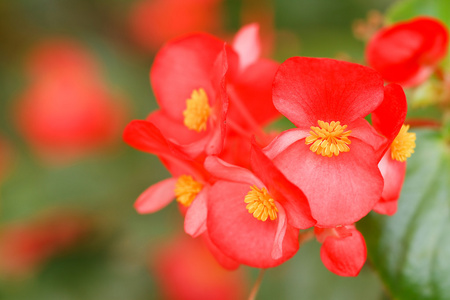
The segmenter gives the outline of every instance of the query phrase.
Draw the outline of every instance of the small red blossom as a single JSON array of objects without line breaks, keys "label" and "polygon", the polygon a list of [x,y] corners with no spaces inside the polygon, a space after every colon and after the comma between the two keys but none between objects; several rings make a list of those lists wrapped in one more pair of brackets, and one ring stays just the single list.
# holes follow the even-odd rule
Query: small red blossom
[{"label": "small red blossom", "polygon": [[[300,188],[305,194],[311,206],[312,215],[317,221],[317,226],[328,227],[353,224],[367,214],[380,198],[383,188],[383,179],[377,165],[388,146],[388,139],[380,135],[364,118],[382,103],[388,104],[406,101],[403,91],[399,85],[384,86],[380,75],[369,68],[351,63],[329,59],[295,57],[287,60],[280,67],[275,77],[273,88],[273,96],[275,107],[298,127],[281,133],[264,151],[286,177]],[[385,135],[396,135],[400,128],[397,124],[403,124],[406,109],[406,103],[401,110],[384,110],[385,118],[392,120],[386,128]]]},{"label": "small red blossom", "polygon": [[194,239],[183,236],[179,236],[170,241],[163,243],[151,257],[150,266],[152,273],[154,273],[162,294],[168,299],[177,299],[181,300],[214,299],[225,300],[244,299],[247,292],[248,280],[242,270],[238,270],[231,272],[222,268],[222,266],[218,264],[201,239]]},{"label": "small red blossom", "polygon": [[330,228],[323,228],[315,227],[314,232],[318,241],[322,243],[320,255],[323,263],[327,269],[336,274],[342,276],[357,276],[366,261],[367,253],[365,241],[361,233],[352,225]]},{"label": "small red blossom", "polygon": [[30,54],[30,60],[29,71],[32,82],[25,92],[21,95],[15,109],[15,120],[18,128],[35,152],[48,162],[68,162],[109,145],[118,137],[119,130],[122,125],[126,109],[123,103],[116,100],[105,88],[96,72],[97,68],[93,63],[94,59],[80,46],[73,42],[61,41],[45,42]]},{"label": "small red blossom", "polygon": [[225,255],[239,263],[259,268],[265,268],[277,266],[291,257],[297,252],[299,245],[298,241],[299,229],[304,229],[313,226],[316,222],[311,216],[308,203],[302,191],[288,181],[255,144],[251,152],[251,161],[253,169],[253,173],[247,169],[229,164],[213,156],[207,157],[205,164],[206,169],[219,180],[209,190],[207,221],[208,234],[211,240]]},{"label": "small red blossom", "polygon": [[369,65],[378,71],[386,81],[397,83],[405,87],[417,86],[423,82],[433,73],[440,62],[446,55],[448,48],[448,29],[439,20],[429,17],[419,17],[408,21],[395,24],[381,30],[374,35],[369,42],[366,49],[366,57]]}]

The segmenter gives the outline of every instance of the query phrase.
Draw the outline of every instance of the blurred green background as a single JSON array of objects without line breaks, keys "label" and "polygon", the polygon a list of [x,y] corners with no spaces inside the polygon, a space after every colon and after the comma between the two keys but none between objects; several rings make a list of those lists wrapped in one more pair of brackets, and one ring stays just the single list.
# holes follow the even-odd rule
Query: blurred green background
[{"label": "blurred green background", "polygon": [[[175,203],[153,215],[138,215],[133,208],[134,201],[147,187],[169,176],[156,157],[133,149],[122,142],[119,131],[110,146],[65,163],[51,164],[40,158],[18,128],[14,108],[20,100],[20,95],[30,87],[31,81],[26,72],[28,55],[34,47],[47,39],[56,37],[70,39],[82,45],[95,59],[101,71],[102,81],[112,95],[120,95],[127,111],[123,126],[132,119],[144,119],[148,113],[157,108],[148,79],[148,75],[156,49],[148,49],[138,42],[130,29],[131,10],[138,1],[124,0],[5,0],[0,2],[0,96],[1,102],[0,135],[5,142],[5,158],[0,160],[2,176],[0,204],[1,239],[7,229],[20,223],[32,228],[50,215],[77,214],[85,227],[80,238],[60,251],[54,251],[18,275],[5,270],[0,270],[0,299],[59,299],[109,299],[162,299],[162,292],[157,283],[158,274],[149,267],[152,255],[162,242],[182,230],[182,220]],[[383,11],[394,1],[386,0],[296,0],[264,1],[273,19],[275,40],[271,57],[280,62],[292,56],[335,57],[344,53],[357,62],[363,59],[364,44],[352,35],[352,25],[355,19],[365,19],[368,11],[374,9]],[[312,241],[303,246],[294,258],[281,266],[267,271],[258,299],[385,299],[381,282],[367,265],[357,278],[343,278],[329,272],[320,262],[319,243]],[[221,22],[215,33],[227,38],[247,22],[258,21],[258,15],[252,13],[261,10],[260,1],[218,1]],[[241,266],[250,284],[255,280],[258,270]]]}]

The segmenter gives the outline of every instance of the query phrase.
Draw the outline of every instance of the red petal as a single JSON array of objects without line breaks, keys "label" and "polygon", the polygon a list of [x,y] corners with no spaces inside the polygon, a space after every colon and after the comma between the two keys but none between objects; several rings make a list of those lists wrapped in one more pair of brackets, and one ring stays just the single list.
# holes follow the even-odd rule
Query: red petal
[{"label": "red petal", "polygon": [[227,256],[221,251],[217,247],[211,240],[208,234],[208,231],[205,231],[202,235],[203,240],[206,244],[209,250],[219,264],[224,268],[230,270],[234,270],[238,268],[240,264]]},{"label": "red petal", "polygon": [[259,25],[255,23],[244,26],[237,33],[233,41],[233,48],[237,53],[239,57],[239,65],[241,70],[245,69],[252,64],[256,62],[260,55],[261,49],[259,37]]},{"label": "red petal", "polygon": [[258,60],[237,76],[233,83],[227,88],[230,95],[230,106],[228,115],[231,120],[237,123],[255,133],[261,130],[260,127],[265,125],[274,120],[280,116],[273,103],[272,98],[272,83],[279,64],[270,60]]},{"label": "red petal", "polygon": [[214,176],[221,179],[234,182],[243,183],[247,183],[249,186],[256,185],[260,188],[264,185],[259,178],[256,177],[253,173],[248,170],[244,168],[232,165],[214,156],[210,156],[205,159],[205,168]]},{"label": "red petal", "polygon": [[134,206],[137,211],[142,214],[155,212],[163,208],[169,204],[175,197],[174,191],[177,178],[170,178],[159,182],[151,186],[141,194],[135,202]]},{"label": "red petal", "polygon": [[195,238],[206,231],[207,204],[207,200],[209,188],[206,185],[199,194],[195,198],[191,205],[189,207],[186,213],[185,218],[184,226],[185,232]]},{"label": "red petal", "polygon": [[446,28],[439,20],[427,17],[420,17],[410,21],[399,23],[387,28],[382,29],[376,34],[372,38],[369,42],[366,51],[366,56],[369,64],[381,74],[387,81],[399,83],[406,87],[418,85],[429,77],[434,70],[434,68],[445,56],[447,52],[448,42],[448,33]]},{"label": "red petal", "polygon": [[263,149],[263,151],[269,158],[273,158],[285,150],[295,142],[305,138],[309,135],[309,130],[306,130],[295,128],[284,131],[275,138],[268,146]]},{"label": "red petal", "polygon": [[281,203],[285,210],[288,217],[288,223],[296,228],[305,229],[315,225],[316,221],[312,218],[310,209],[307,198],[299,188],[289,181],[286,178],[276,167],[273,163],[261,150],[258,146],[253,143],[251,154],[251,162],[254,173],[259,177],[277,202]]},{"label": "red petal", "polygon": [[365,241],[361,233],[353,227],[351,230],[353,235],[344,238],[328,237],[322,245],[321,250],[321,258],[324,265],[332,272],[341,276],[357,276],[365,263],[367,254]]},{"label": "red petal", "polygon": [[135,148],[142,151],[149,152],[155,154],[167,154],[176,155],[182,157],[188,157],[180,151],[180,147],[170,142],[164,137],[159,129],[153,124],[147,121],[141,120],[132,120],[126,127],[123,134],[123,138],[126,143]]},{"label": "red petal", "polygon": [[279,259],[273,259],[272,256],[278,224],[278,220],[259,221],[248,212],[244,200],[245,195],[250,191],[250,186],[246,184],[241,184],[223,181],[219,181],[210,189],[210,197],[208,203],[208,212],[207,225],[209,234],[212,241],[223,253],[238,262],[257,268],[267,268],[277,266],[294,255],[298,249],[298,231],[289,226],[286,231],[283,242],[282,247],[283,256]]},{"label": "red petal", "polygon": [[293,57],[285,61],[279,68],[273,84],[273,100],[276,108],[299,128],[304,129],[316,126],[319,119],[326,122],[339,121],[343,124],[348,124],[358,118],[363,118],[374,110],[383,100],[383,82],[378,73],[367,67],[352,63],[324,58]]},{"label": "red petal", "polygon": [[387,149],[398,134],[405,120],[407,111],[407,106],[406,97],[401,86],[394,84],[390,84],[385,87],[383,102],[380,105],[372,114],[372,123],[375,128],[388,139],[385,147],[379,156],[381,156],[384,152]]},{"label": "red petal", "polygon": [[303,139],[294,143],[284,151],[274,158],[275,165],[283,172],[286,177],[303,191],[309,201],[313,218],[317,220],[317,226],[326,227],[333,227],[339,225],[352,224],[366,215],[380,198],[383,187],[383,179],[377,165],[378,161],[374,149],[356,138],[351,140],[350,151],[330,158],[313,153]]},{"label": "red petal", "polygon": [[384,179],[384,186],[382,195],[380,200],[374,208],[374,211],[381,214],[393,215],[396,211],[397,207],[397,201],[400,196],[406,170],[406,162],[400,162],[395,160],[391,158],[391,152],[389,149],[385,154],[379,164],[379,168]]},{"label": "red petal", "polygon": [[183,119],[183,111],[186,107],[186,100],[190,98],[192,91],[195,89],[203,88],[208,96],[210,103],[215,100],[215,92],[211,83],[211,70],[218,55],[223,49],[224,42],[210,35],[204,34],[193,34],[170,42],[160,50],[155,58],[150,74],[150,78],[157,101],[162,110],[169,115],[172,119],[182,121]]},{"label": "red petal", "polygon": [[[374,151],[378,153],[384,150],[387,142],[387,139],[380,135],[366,120],[361,118],[354,121],[353,123],[349,124],[348,129],[351,129],[351,134],[349,138],[352,142],[354,138],[356,138],[365,143],[373,147]],[[351,144],[349,147],[351,148]]]}]

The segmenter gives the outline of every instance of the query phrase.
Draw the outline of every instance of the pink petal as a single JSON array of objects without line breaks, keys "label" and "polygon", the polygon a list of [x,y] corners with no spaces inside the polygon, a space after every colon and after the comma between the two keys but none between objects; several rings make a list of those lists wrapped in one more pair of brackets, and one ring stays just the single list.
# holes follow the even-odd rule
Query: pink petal
[{"label": "pink petal", "polygon": [[302,139],[294,143],[284,151],[274,158],[275,165],[283,172],[285,176],[305,193],[310,205],[313,218],[317,220],[317,226],[326,227],[333,227],[340,225],[352,224],[360,219],[368,213],[379,199],[383,188],[383,179],[377,165],[378,161],[373,148],[357,139],[353,139],[349,151],[332,157],[324,157],[312,152]]},{"label": "pink petal", "polygon": [[227,256],[238,262],[257,268],[267,268],[276,266],[282,263],[294,255],[298,249],[298,230],[288,226],[283,240],[282,249],[282,257],[278,259],[273,259],[272,254],[276,237],[279,219],[272,221],[270,219],[264,222],[256,219],[247,211],[244,199],[250,188],[247,184],[242,184],[223,181],[219,181],[211,188],[208,203],[208,213],[207,224],[208,232],[213,243]]},{"label": "pink petal", "polygon": [[249,186],[256,185],[260,188],[264,186],[260,179],[257,178],[253,173],[248,170],[244,168],[232,165],[214,156],[210,156],[205,159],[205,168],[214,176],[221,179],[234,182],[243,183],[247,183]]},{"label": "pink petal", "polygon": [[134,206],[138,213],[142,214],[155,212],[163,208],[169,204],[175,197],[174,191],[177,178],[170,178],[159,182],[151,186],[141,194],[135,202]]},{"label": "pink petal", "polygon": [[261,51],[259,36],[259,25],[255,23],[244,26],[240,29],[236,35],[233,41],[232,45],[234,50],[238,53],[239,59],[239,65],[241,70],[245,69],[252,64],[256,62],[260,55]]},{"label": "pink petal", "polygon": [[332,272],[341,276],[356,276],[358,275],[366,260],[367,253],[365,241],[361,233],[353,227],[352,231],[352,235],[344,238],[328,237],[322,245],[321,250],[321,258],[324,265]]},{"label": "pink petal", "polygon": [[207,204],[207,201],[209,188],[206,185],[202,190],[196,197],[188,209],[185,216],[184,226],[185,232],[195,238],[206,231]]},{"label": "pink petal", "polygon": [[383,100],[383,81],[380,75],[372,69],[357,64],[325,58],[292,57],[284,62],[279,68],[273,84],[273,100],[276,108],[299,128],[308,129],[312,126],[317,126],[317,121],[321,120],[326,122],[339,121],[343,124],[348,124],[358,118],[363,118],[374,110]]}]

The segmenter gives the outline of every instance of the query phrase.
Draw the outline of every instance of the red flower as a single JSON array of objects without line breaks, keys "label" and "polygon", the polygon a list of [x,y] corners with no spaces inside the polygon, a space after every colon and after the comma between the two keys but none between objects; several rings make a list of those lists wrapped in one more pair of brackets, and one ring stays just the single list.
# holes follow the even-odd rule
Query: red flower
[{"label": "red flower", "polygon": [[382,29],[372,37],[367,46],[366,53],[366,57],[369,65],[378,71],[386,81],[398,83],[405,87],[409,87],[418,85],[425,81],[435,70],[438,64],[446,56],[448,45],[448,31],[445,26],[439,20],[428,17],[419,17],[408,21],[395,24],[393,26]]},{"label": "red flower", "polygon": [[161,109],[150,114],[146,120],[156,125],[166,138],[179,145],[190,157],[204,159],[205,155],[217,155],[222,151],[225,135],[225,118],[231,139],[235,135],[242,136],[249,140],[254,133],[263,143],[267,143],[267,137],[262,130],[262,126],[273,120],[278,115],[271,101],[271,84],[277,65],[274,61],[259,59],[259,44],[256,25],[250,25],[239,32],[233,45],[238,53],[215,37],[204,34],[195,34],[170,42],[158,53],[150,74],[151,81],[157,101]]},{"label": "red flower", "polygon": [[207,227],[210,239],[225,255],[239,263],[259,268],[265,268],[277,266],[293,256],[299,248],[298,237],[299,229],[304,229],[315,225],[315,220],[311,217],[309,206],[305,196],[298,188],[288,181],[258,147],[252,146],[251,161],[254,173],[246,169],[229,164],[216,157],[208,157],[205,162],[206,169],[219,179],[210,189],[208,201]]},{"label": "red flower", "polygon": [[148,50],[155,50],[168,40],[187,33],[202,31],[209,32],[216,31],[220,26],[220,8],[221,0],[143,0],[134,4],[131,10],[129,19],[132,35],[137,42]]},{"label": "red flower", "polygon": [[51,41],[37,46],[36,51],[31,54],[29,72],[33,80],[31,84],[21,97],[16,107],[16,121],[18,128],[37,153],[46,160],[52,162],[70,161],[111,144],[118,135],[124,115],[125,110],[123,104],[115,101],[114,97],[107,92],[96,72],[96,66],[91,64],[92,57],[80,46],[72,42],[62,41]]},{"label": "red flower", "polygon": [[[276,108],[294,123],[298,128],[285,131],[264,150],[286,177],[300,188],[309,200],[313,217],[317,220],[317,225],[323,227],[332,227],[352,224],[367,214],[379,199],[383,188],[383,179],[377,165],[388,146],[386,138],[382,137],[363,119],[383,102],[387,104],[406,101],[401,87],[394,85],[384,88],[382,78],[374,71],[361,65],[329,59],[294,57],[283,63],[276,74],[273,87],[273,97]],[[407,106],[402,110],[385,110],[385,114],[393,123],[402,125]],[[386,126],[387,133],[397,134],[400,126]]]},{"label": "red flower", "polygon": [[190,299],[194,300],[201,299],[216,299],[225,300],[244,299],[246,294],[248,280],[242,270],[231,272],[222,268],[214,259],[205,246],[201,239],[194,239],[183,236],[179,236],[158,248],[156,253],[152,254],[150,264],[151,268],[159,285],[160,290],[167,299]]},{"label": "red flower", "polygon": [[323,243],[321,249],[320,253],[323,264],[332,272],[341,276],[356,276],[358,275],[366,260],[367,252],[364,238],[360,232],[352,225],[347,225],[345,226],[330,228],[323,228],[315,227],[314,232],[319,242]]}]

